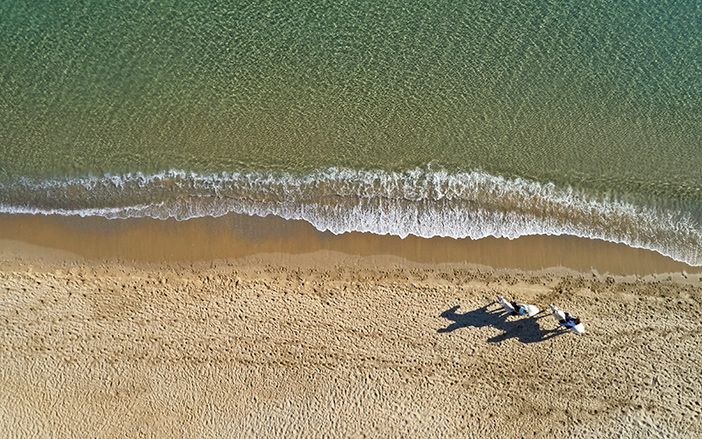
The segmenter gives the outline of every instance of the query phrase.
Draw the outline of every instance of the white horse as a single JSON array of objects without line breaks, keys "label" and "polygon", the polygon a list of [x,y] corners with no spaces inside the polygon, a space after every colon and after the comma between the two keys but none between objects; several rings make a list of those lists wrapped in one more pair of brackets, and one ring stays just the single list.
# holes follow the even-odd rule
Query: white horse
[{"label": "white horse", "polygon": [[577,334],[581,335],[585,333],[585,329],[584,325],[577,317],[573,317],[569,315],[554,305],[549,305],[553,316],[560,325]]},{"label": "white horse", "polygon": [[506,312],[510,314],[524,316],[532,317],[540,312],[539,308],[533,305],[521,303],[507,301],[503,296],[497,296],[497,300],[501,305]]}]

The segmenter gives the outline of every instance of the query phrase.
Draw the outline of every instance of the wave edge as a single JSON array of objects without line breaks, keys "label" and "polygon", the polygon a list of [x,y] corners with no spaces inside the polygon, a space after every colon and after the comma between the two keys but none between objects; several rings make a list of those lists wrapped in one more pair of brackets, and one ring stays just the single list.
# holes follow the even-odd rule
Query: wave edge
[{"label": "wave edge", "polygon": [[98,216],[112,219],[143,218],[183,220],[208,216],[218,217],[231,213],[261,216],[273,215],[286,219],[307,221],[319,230],[333,233],[362,232],[382,235],[465,238],[478,239],[489,237],[513,239],[530,235],[569,235],[624,244],[631,247],[652,250],[687,264],[702,266],[702,227],[699,220],[689,212],[638,204],[551,183],[493,175],[482,171],[450,172],[442,169],[418,168],[399,172],[329,168],[306,174],[268,172],[199,173],[181,170],[170,170],[151,174],[143,173],[92,175],[74,178],[36,179],[24,177],[0,184],[0,213],[75,216]]}]

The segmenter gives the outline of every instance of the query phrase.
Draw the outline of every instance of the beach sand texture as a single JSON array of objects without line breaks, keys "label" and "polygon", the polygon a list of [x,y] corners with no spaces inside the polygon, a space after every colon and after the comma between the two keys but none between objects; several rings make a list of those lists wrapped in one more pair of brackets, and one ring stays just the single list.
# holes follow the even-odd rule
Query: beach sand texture
[{"label": "beach sand texture", "polygon": [[[68,254],[4,241],[0,269],[0,430],[4,437],[540,437],[701,437],[702,293],[698,276],[676,281],[661,277],[636,280],[552,272],[517,272],[412,263],[393,257],[357,257],[322,251],[297,257],[284,265],[265,255],[210,263],[131,264],[90,261]],[[588,328],[586,336],[555,332],[556,324],[550,315],[534,319],[504,318],[493,300],[499,293],[545,307],[552,302],[581,316]]]},{"label": "beach sand texture", "polygon": [[[702,2],[641,0],[595,1],[297,1],[182,2],[0,2],[0,408],[0,438],[190,438],[269,437],[470,438],[702,438],[702,20]],[[588,329],[584,337],[560,331],[548,313],[530,319],[501,315],[497,295],[547,308],[551,302],[581,318]]]}]

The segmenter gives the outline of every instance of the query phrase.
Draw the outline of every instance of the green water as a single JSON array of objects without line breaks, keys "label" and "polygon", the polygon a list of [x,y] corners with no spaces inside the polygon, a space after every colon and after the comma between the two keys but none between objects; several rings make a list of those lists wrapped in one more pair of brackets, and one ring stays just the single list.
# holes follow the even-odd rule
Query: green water
[{"label": "green water", "polygon": [[203,2],[3,2],[1,8],[2,99],[0,137],[2,176],[55,175],[168,169],[231,170],[240,168],[306,170],[329,166],[398,169],[434,162],[450,168],[483,170],[510,175],[687,196],[702,184],[702,11],[698,1],[528,2],[338,2],[239,2],[232,5]]},{"label": "green water", "polygon": [[[331,168],[384,172],[383,181],[406,178],[392,173],[420,168],[458,173],[480,171],[496,176],[572,188],[598,200],[621,199],[686,215],[688,256],[702,233],[702,4],[698,0],[546,1],[377,1],[262,1],[223,3],[199,0],[190,2],[38,2],[0,1],[0,184],[0,205],[35,206],[39,180],[106,174],[153,173],[174,169],[202,174],[235,171],[307,176]],[[644,240],[634,221],[611,239],[654,248],[657,232]],[[73,190],[43,204],[55,208],[76,201]],[[13,193],[12,183],[30,177],[36,186]],[[588,233],[551,225],[537,229],[545,233]],[[477,203],[464,193],[461,208],[451,205],[446,209],[469,209]],[[524,218],[547,217],[542,205]],[[590,219],[600,228],[612,218],[606,216]],[[559,211],[559,220],[578,221]],[[79,206],[103,206],[87,201]]]}]

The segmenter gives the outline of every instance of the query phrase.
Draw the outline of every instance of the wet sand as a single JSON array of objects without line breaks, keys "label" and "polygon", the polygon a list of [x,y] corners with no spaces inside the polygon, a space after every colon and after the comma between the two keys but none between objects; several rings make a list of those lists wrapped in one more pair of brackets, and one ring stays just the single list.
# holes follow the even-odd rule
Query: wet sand
[{"label": "wet sand", "polygon": [[[479,250],[455,240],[431,242],[382,239],[365,241],[364,235],[339,237],[302,234],[291,240],[288,229],[255,227],[240,234],[211,223],[133,223],[2,217],[0,281],[0,432],[16,437],[700,437],[702,421],[702,336],[702,283],[698,272],[650,252],[619,249],[634,259],[615,263],[617,249],[564,240],[560,254],[537,239],[478,244]],[[580,337],[559,330],[549,314],[530,319],[504,316],[492,300],[499,293],[544,307],[553,302],[583,318],[589,333]],[[522,265],[499,269],[483,267],[505,245],[499,259],[545,270],[525,271]],[[611,266],[572,270],[611,258]],[[566,263],[550,264],[558,253]],[[619,269],[624,276],[606,275]]]},{"label": "wet sand", "polygon": [[318,251],[331,251],[353,256],[388,255],[412,262],[433,263],[446,263],[527,270],[537,270],[559,267],[581,272],[596,271],[603,274],[640,275],[687,272],[702,274],[702,267],[693,267],[648,250],[630,248],[625,245],[568,236],[527,236],[515,240],[488,238],[479,240],[444,238],[404,238],[360,233],[336,234],[320,232],[304,221],[288,221],[273,217],[262,218],[231,214],[220,218],[204,218],[186,221],[142,219],[110,220],[99,218],[52,217],[25,215],[0,215],[0,240],[12,240],[71,252],[88,258],[143,262],[206,261],[278,253],[283,260]]}]

